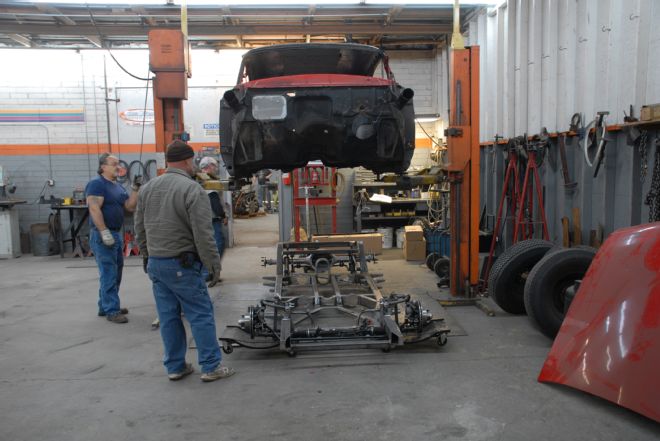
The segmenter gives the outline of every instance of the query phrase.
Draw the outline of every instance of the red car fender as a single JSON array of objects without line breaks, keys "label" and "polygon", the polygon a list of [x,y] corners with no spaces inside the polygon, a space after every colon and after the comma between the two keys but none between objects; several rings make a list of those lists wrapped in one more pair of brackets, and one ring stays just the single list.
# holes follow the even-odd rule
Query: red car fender
[{"label": "red car fender", "polygon": [[538,378],[539,382],[550,382],[563,384],[599,396],[660,422],[660,222],[615,231],[601,247],[590,266],[574,299]]}]

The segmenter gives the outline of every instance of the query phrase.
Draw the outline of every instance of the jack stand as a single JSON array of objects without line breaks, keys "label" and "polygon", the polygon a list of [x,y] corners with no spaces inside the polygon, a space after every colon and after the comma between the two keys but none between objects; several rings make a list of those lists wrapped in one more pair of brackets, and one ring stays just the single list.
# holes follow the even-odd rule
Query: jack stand
[{"label": "jack stand", "polygon": [[[505,201],[508,199],[508,214],[515,218],[520,191],[519,184],[518,161],[518,157],[516,141],[512,138],[507,145],[508,161],[501,197],[499,203],[493,235],[484,273],[480,287],[480,291],[484,292],[487,287],[488,279],[492,265],[497,242],[500,237],[500,227],[502,229],[507,220],[502,218]],[[510,185],[511,181],[514,184]]]},{"label": "jack stand", "polygon": [[[527,165],[519,201],[519,209],[514,229],[513,242],[517,242],[519,233],[522,227],[523,240],[532,238],[534,233],[533,224],[541,223],[543,230],[543,238],[549,241],[549,237],[543,199],[541,182],[538,171],[538,166],[536,162],[536,157],[538,152],[539,146],[546,143],[542,140],[535,140],[527,145]],[[535,190],[541,218],[540,222],[534,222],[533,217],[534,195],[533,190]],[[533,174],[533,181],[529,178]],[[522,219],[525,214],[526,220]]]}]

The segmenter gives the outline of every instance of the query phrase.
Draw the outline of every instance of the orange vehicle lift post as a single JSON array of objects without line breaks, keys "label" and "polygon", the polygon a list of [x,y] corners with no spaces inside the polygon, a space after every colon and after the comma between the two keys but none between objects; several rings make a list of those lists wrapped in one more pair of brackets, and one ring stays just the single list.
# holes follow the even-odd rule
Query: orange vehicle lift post
[{"label": "orange vehicle lift post", "polygon": [[167,145],[175,139],[188,140],[184,130],[183,100],[187,100],[188,96],[187,80],[191,77],[189,44],[186,35],[179,29],[151,29],[148,34],[149,56],[150,69],[155,75],[153,91],[155,127],[155,140],[158,174],[162,173],[165,168],[165,150]]},{"label": "orange vehicle lift post", "polygon": [[449,124],[447,131],[448,155],[448,164],[447,168],[450,184],[450,235],[451,239],[450,252],[451,267],[450,282],[450,289],[452,296],[472,297],[473,288],[478,284],[479,246],[480,169],[479,120],[479,46],[460,49],[453,49],[450,53],[450,101]]}]

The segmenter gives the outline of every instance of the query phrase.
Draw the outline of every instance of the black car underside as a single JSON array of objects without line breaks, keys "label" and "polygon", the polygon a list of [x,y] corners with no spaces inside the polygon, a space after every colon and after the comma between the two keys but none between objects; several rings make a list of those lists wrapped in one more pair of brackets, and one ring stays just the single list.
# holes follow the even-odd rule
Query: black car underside
[{"label": "black car underside", "polygon": [[[403,173],[409,166],[414,150],[414,111],[412,103],[413,92],[396,84],[354,85],[335,85],[304,87],[300,81],[292,81],[289,88],[281,80],[275,88],[251,87],[249,83],[226,92],[220,107],[221,147],[223,159],[231,176],[244,177],[264,168],[288,171],[303,166],[311,160],[321,160],[326,166],[341,167],[353,167],[362,166],[377,173],[390,172]],[[349,75],[373,73],[374,65],[373,48],[368,47],[370,52],[336,64],[347,69],[331,68],[332,63],[325,63],[321,72],[310,69],[278,69],[276,73],[284,73],[283,80],[290,75],[306,75],[315,73],[329,73],[333,75]],[[260,80],[265,73],[271,73],[265,67],[245,66],[246,60],[253,60],[250,51],[245,57],[242,72],[257,71]],[[275,56],[262,48],[260,59],[266,58],[280,67]],[[328,47],[339,46],[362,51],[362,46],[356,49],[351,45],[312,45]],[[295,58],[289,54],[285,60],[291,64]],[[328,52],[342,59],[340,52]],[[305,52],[297,49],[297,56],[303,56]],[[358,57],[363,64],[356,67]],[[314,47],[306,51],[313,54]]]}]

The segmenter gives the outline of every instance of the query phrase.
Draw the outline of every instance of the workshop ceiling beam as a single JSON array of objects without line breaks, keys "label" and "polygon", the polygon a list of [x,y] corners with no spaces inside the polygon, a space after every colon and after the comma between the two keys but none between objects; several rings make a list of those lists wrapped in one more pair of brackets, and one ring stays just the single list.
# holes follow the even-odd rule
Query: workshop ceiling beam
[{"label": "workshop ceiling beam", "polygon": [[[189,22],[189,36],[207,36],[235,34],[250,34],[254,35],[271,34],[291,34],[376,34],[399,35],[440,35],[451,31],[451,24],[395,24],[388,26],[377,24],[345,23],[331,24],[314,24],[307,26],[299,24],[263,25],[245,25],[226,27],[215,25],[200,25]],[[5,24],[2,29],[4,33],[27,33],[37,35],[49,35],[68,36],[93,35],[97,33],[97,29],[91,25],[79,25],[75,26],[42,24],[21,25],[15,24]],[[122,25],[110,25],[98,24],[98,28],[102,35],[109,37],[134,37],[139,36],[146,37],[147,29],[142,27]],[[178,28],[178,25],[169,27]]]},{"label": "workshop ceiling beam", "polygon": [[228,7],[223,7],[222,10],[225,17],[224,17],[228,24],[235,26],[237,26],[241,23],[239,19],[234,17],[230,8]]},{"label": "workshop ceiling beam", "polygon": [[400,6],[396,6],[391,8],[388,12],[388,14],[385,20],[385,26],[386,24],[388,26],[392,24],[395,17],[397,15],[402,12],[402,7]]},{"label": "workshop ceiling beam", "polygon": [[62,24],[70,26],[75,26],[76,22],[70,18],[65,15],[60,11],[56,8],[52,6],[44,4],[38,4],[36,6],[38,10],[43,11],[49,14],[52,14],[53,18]]},{"label": "workshop ceiling beam", "polygon": [[[377,5],[373,6],[349,7],[332,7],[319,5],[291,7],[284,6],[278,7],[234,6],[199,7],[188,5],[188,18],[209,18],[224,15],[240,18],[257,18],[290,17],[295,19],[304,16],[314,15],[321,18],[339,17],[350,18],[386,17],[393,8],[400,9],[399,16],[408,19],[452,19],[452,9],[441,6],[396,6],[388,7]],[[124,18],[135,17],[136,13],[156,18],[167,17],[173,19],[180,19],[180,10],[177,8],[148,5],[136,5],[128,7],[93,4],[89,5],[89,9],[85,6],[59,4],[57,8],[41,3],[23,7],[19,4],[9,4],[5,2],[0,7],[0,14],[13,14],[17,16],[46,18],[55,16],[59,16],[63,20],[75,18],[83,19],[89,16],[89,10],[97,17],[107,18],[111,17]],[[480,8],[467,8],[471,11]]]},{"label": "workshop ceiling beam", "polygon": [[[266,4],[257,6],[219,2],[217,6],[203,5],[188,5],[189,42],[196,48],[224,46],[234,48],[239,44],[246,48],[290,42],[337,41],[346,40],[375,45],[387,49],[428,49],[434,47],[451,33],[452,7],[442,5],[378,5],[367,3],[356,5],[318,5],[312,1],[303,5]],[[90,43],[98,47],[135,47],[146,43],[148,30],[153,28],[180,29],[180,8],[163,4],[121,5],[45,3],[27,2],[0,2],[0,32],[28,37],[33,47],[62,47],[81,48],[90,47]],[[461,6],[462,17],[471,16],[484,8],[473,6]]]},{"label": "workshop ceiling beam", "polygon": [[99,38],[100,37],[87,35],[83,37],[98,48],[102,48],[103,47],[103,43],[101,39]]},{"label": "workshop ceiling beam", "polygon": [[26,47],[33,47],[33,41],[28,38],[24,36],[17,34],[10,34],[6,35],[12,40]]},{"label": "workshop ceiling beam", "polygon": [[144,7],[140,6],[132,6],[131,9],[148,25],[154,27],[158,25],[158,23],[155,19],[151,17]]},{"label": "workshop ceiling beam", "polygon": [[303,17],[303,24],[307,25],[311,25],[313,23],[314,17],[313,17],[316,11],[316,6],[311,4],[307,11],[307,17]]}]

